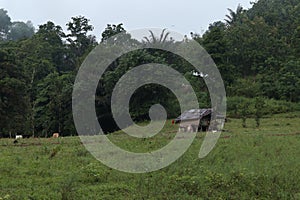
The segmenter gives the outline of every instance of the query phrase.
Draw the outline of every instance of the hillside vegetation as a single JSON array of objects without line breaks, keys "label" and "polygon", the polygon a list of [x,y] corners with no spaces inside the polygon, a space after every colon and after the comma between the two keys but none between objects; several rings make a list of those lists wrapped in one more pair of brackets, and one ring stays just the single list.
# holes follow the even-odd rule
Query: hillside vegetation
[{"label": "hillside vegetation", "polygon": [[[62,27],[50,21],[39,26],[35,33],[30,22],[24,23],[11,21],[9,14],[5,9],[1,9],[0,34],[0,137],[8,137],[17,134],[24,134],[47,137],[54,132],[58,132],[62,135],[76,135],[72,117],[71,97],[75,76],[82,62],[93,48],[99,43],[104,43],[109,37],[118,33],[127,33],[122,24],[114,25],[108,25],[101,35],[101,41],[98,42],[95,36],[88,34],[93,28],[88,19],[83,16],[72,17],[66,26],[67,32],[63,31]],[[224,16],[225,22],[213,22],[203,36],[192,32],[192,37],[202,45],[210,54],[219,68],[224,81],[228,97],[228,110],[232,116],[248,118],[256,115],[259,119],[262,115],[299,110],[300,82],[300,0],[285,1],[281,0],[259,0],[254,3],[252,8],[246,10],[239,6],[228,10],[228,15]],[[184,75],[191,83],[196,91],[200,107],[210,107],[210,100],[204,81],[191,75],[191,66],[181,59],[167,52],[150,49],[135,51],[121,57],[112,63],[99,82],[95,103],[99,120],[105,132],[111,132],[118,129],[111,116],[110,104],[111,92],[119,78],[131,68],[146,63],[159,63],[169,65]],[[136,92],[131,100],[131,113],[134,121],[143,121],[149,119],[148,110],[154,104],[159,103],[165,106],[169,118],[178,116],[179,110],[175,96],[165,88],[155,85],[147,85]],[[134,41],[128,33],[126,37],[128,42],[133,45],[137,42],[145,44],[159,41],[175,46],[179,43],[169,38],[166,30],[160,37],[150,33],[144,41]],[[260,103],[256,104],[253,98],[257,98]],[[249,104],[253,105],[251,110],[247,110]],[[263,113],[256,112],[264,107]]]}]

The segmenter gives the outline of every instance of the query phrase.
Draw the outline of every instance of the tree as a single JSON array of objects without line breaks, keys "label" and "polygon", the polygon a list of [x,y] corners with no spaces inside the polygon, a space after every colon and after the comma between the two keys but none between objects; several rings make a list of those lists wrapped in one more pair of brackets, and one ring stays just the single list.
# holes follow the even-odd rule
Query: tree
[{"label": "tree", "polygon": [[61,27],[62,26],[56,25],[50,21],[49,21],[45,24],[40,25],[38,31],[37,30],[37,35],[40,35],[43,39],[43,40],[48,42],[52,44],[62,45],[63,44],[62,39],[63,38],[67,37],[66,36]]},{"label": "tree", "polygon": [[246,120],[250,113],[250,107],[249,109],[250,103],[250,101],[249,100],[245,98],[241,98],[240,101],[241,99],[240,103],[238,107],[239,113],[242,119],[242,127],[245,128],[247,127],[246,122]]},{"label": "tree", "polygon": [[238,22],[240,22],[241,16],[244,12],[245,11],[241,5],[239,4],[236,10],[237,11],[233,11],[233,10],[229,8],[227,9],[229,12],[229,14],[225,16],[228,18],[224,20],[226,21],[228,25],[232,25]]},{"label": "tree", "polygon": [[216,22],[212,23],[214,24],[210,24],[209,28],[203,35],[201,39],[202,40],[197,39],[198,42],[202,45],[212,58],[220,71],[224,81],[227,86],[233,83],[235,80],[237,76],[237,71],[230,60],[229,43],[228,39],[227,34],[226,24],[220,21]]},{"label": "tree", "polygon": [[70,48],[74,55],[76,59],[80,59],[76,61],[76,65],[79,65],[80,61],[84,60],[79,58],[87,54],[92,48],[96,46],[96,41],[95,36],[89,35],[88,36],[88,32],[94,30],[93,26],[89,24],[89,20],[86,18],[82,16],[77,16],[79,17],[72,17],[72,21],[71,21],[65,25],[67,25],[67,30],[71,32],[71,33],[67,35],[67,40],[69,43]]},{"label": "tree", "polygon": [[124,25],[121,23],[117,25],[113,24],[114,25],[108,24],[107,25],[107,26],[103,32],[102,31],[101,37],[102,35],[101,41],[102,43],[109,38],[117,34],[122,33],[126,33],[126,31],[122,26]]},{"label": "tree", "polygon": [[39,30],[37,32],[35,36],[37,40],[46,45],[46,47],[45,47],[49,53],[52,61],[56,69],[59,73],[62,73],[69,70],[73,70],[74,68],[69,60],[70,51],[67,50],[63,40],[67,37],[66,36],[61,27],[57,25],[50,21],[46,22],[48,23],[39,26]]},{"label": "tree", "polygon": [[0,40],[7,40],[7,35],[9,31],[9,29],[11,25],[11,19],[8,15],[6,10],[2,9],[0,9]]},{"label": "tree", "polygon": [[10,28],[10,30],[7,37],[8,37],[9,40],[14,40],[14,41],[28,38],[32,37],[34,33],[34,29],[33,25],[29,20],[27,23],[21,22],[13,22]]},{"label": "tree", "polygon": [[[62,135],[66,135],[74,133],[74,127],[72,119],[72,111],[71,107],[72,103],[72,88],[75,76],[71,73],[60,75],[56,72],[54,72],[45,77],[43,81],[38,84],[38,92],[36,102],[35,113],[37,120],[36,127],[40,134],[42,131],[43,136],[48,137],[49,133],[58,132]],[[65,131],[72,131],[70,133]]]},{"label": "tree", "polygon": [[27,85],[26,92],[28,99],[28,107],[30,111],[27,118],[30,125],[30,131],[34,136],[36,132],[36,120],[35,110],[37,102],[36,101],[39,88],[38,89],[38,84],[43,81],[45,77],[46,77],[50,74],[61,70],[64,64],[64,46],[60,37],[53,36],[53,32],[49,31],[48,32],[44,29],[40,29],[33,37],[26,40],[20,41],[17,44],[17,49],[16,54],[19,64],[23,67],[25,76],[27,77]]},{"label": "tree", "polygon": [[7,136],[12,137],[12,134],[22,133],[26,132],[25,125],[27,111],[26,100],[26,89],[24,73],[21,67],[17,65],[15,59],[14,55],[10,53],[4,49],[1,49],[0,52],[0,137]]},{"label": "tree", "polygon": [[154,31],[149,30],[150,36],[148,37],[144,37],[144,40],[142,42],[146,47],[149,44],[151,44],[151,46],[165,47],[167,46],[174,45],[175,42],[173,38],[168,36],[171,34],[168,32],[166,32],[166,29],[163,29],[159,37],[156,36],[153,32]]},{"label": "tree", "polygon": [[299,102],[300,100],[300,67],[299,69],[300,61],[298,60],[291,60],[285,64],[285,66],[280,69],[279,74],[278,80],[279,86],[279,92],[281,96],[280,98],[289,101],[295,102]]},{"label": "tree", "polygon": [[259,81],[252,77],[248,77],[246,78],[237,78],[237,79],[234,84],[233,84],[227,88],[227,93],[232,96],[241,96],[250,98],[254,98],[258,96],[262,95],[262,93],[260,83]]},{"label": "tree", "polygon": [[264,110],[262,109],[264,109],[264,105],[265,103],[263,98],[261,97],[256,97],[255,100],[255,107],[254,105],[255,110],[254,115],[255,115],[256,127],[258,128],[260,125],[260,120],[263,115]]}]

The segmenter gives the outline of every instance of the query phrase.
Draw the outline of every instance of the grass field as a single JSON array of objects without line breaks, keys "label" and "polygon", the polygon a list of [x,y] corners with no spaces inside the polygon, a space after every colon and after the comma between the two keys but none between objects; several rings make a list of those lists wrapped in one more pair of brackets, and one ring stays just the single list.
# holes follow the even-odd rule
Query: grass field
[{"label": "grass field", "polygon": [[[129,174],[110,169],[94,159],[81,143],[79,137],[26,139],[20,140],[19,144],[13,144],[13,139],[0,139],[0,199],[300,199],[300,112],[277,115],[262,119],[260,128],[255,128],[255,121],[251,119],[247,120],[248,128],[241,128],[241,119],[229,119],[225,126],[225,130],[222,134],[216,146],[210,154],[202,160],[197,157],[205,133],[198,133],[194,143],[184,155],[171,165],[161,170],[144,174]],[[160,148],[171,140],[178,128],[169,122],[161,133],[150,139],[133,139],[119,131],[109,136],[114,143],[127,150],[138,152],[146,152]]]}]

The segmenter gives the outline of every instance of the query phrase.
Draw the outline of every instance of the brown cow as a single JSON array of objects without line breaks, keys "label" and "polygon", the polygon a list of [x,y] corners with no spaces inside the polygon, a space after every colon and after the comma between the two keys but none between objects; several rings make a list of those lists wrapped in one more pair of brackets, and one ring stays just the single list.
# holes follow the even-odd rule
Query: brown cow
[{"label": "brown cow", "polygon": [[53,138],[58,138],[59,137],[59,133],[53,133]]}]

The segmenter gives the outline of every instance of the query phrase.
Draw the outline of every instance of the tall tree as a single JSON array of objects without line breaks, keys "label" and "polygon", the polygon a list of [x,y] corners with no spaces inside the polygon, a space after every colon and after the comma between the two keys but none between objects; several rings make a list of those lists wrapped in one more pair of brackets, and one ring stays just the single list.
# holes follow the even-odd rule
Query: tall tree
[{"label": "tall tree", "polygon": [[[37,129],[41,135],[47,137],[54,132],[58,132],[62,135],[74,134],[74,127],[72,117],[71,103],[72,89],[74,79],[74,75],[72,73],[68,73],[60,75],[56,72],[50,74],[46,77],[38,85],[38,92],[36,102],[35,113],[37,120],[36,125]],[[73,131],[70,133],[65,131]]]},{"label": "tall tree", "polygon": [[9,29],[11,25],[11,19],[8,15],[6,10],[2,9],[0,9],[0,40],[5,40],[7,39],[7,35],[9,31]]},{"label": "tall tree", "polygon": [[16,64],[15,56],[4,49],[1,49],[0,52],[0,137],[7,136],[12,136],[13,134],[22,133],[26,132],[25,127],[26,116],[27,112],[26,99],[26,89],[24,73],[22,68]]},{"label": "tall tree", "polygon": [[29,21],[27,23],[21,22],[13,22],[10,28],[10,30],[7,37],[8,37],[9,40],[19,40],[29,38],[33,36],[34,32],[34,28],[33,24]]},{"label": "tall tree", "polygon": [[67,50],[64,41],[63,41],[66,37],[66,36],[62,29],[59,25],[55,25],[53,22],[49,21],[46,24],[40,25],[36,35],[36,39],[40,40],[43,43],[48,45],[45,47],[50,54],[48,59],[51,59],[56,69],[59,73],[62,73],[66,71],[72,70],[75,68],[69,60],[70,55],[70,51]]},{"label": "tall tree", "polygon": [[113,24],[114,25],[108,24],[107,25],[107,26],[103,32],[102,31],[101,37],[102,35],[101,41],[102,43],[111,37],[117,34],[122,33],[126,33],[126,31],[123,27],[123,24],[121,23],[117,25]]},{"label": "tall tree", "polygon": [[68,29],[71,33],[67,35],[67,40],[69,43],[70,48],[74,55],[75,63],[79,68],[79,62],[80,64],[83,59],[82,57],[84,56],[92,50],[96,45],[96,40],[95,36],[91,35],[88,35],[88,32],[94,30],[93,26],[89,24],[90,20],[82,16],[77,16],[79,17],[72,17],[72,19],[69,23],[65,24],[67,25],[67,31]]},{"label": "tall tree", "polygon": [[232,25],[238,22],[241,22],[241,17],[245,10],[244,11],[243,7],[239,4],[236,10],[237,11],[233,11],[233,10],[229,8],[227,9],[229,12],[229,14],[225,16],[228,18],[224,20],[226,21],[228,25]]},{"label": "tall tree", "polygon": [[30,122],[31,132],[35,136],[36,124],[35,112],[36,106],[36,100],[38,92],[38,84],[43,81],[45,77],[52,73],[59,71],[64,67],[64,45],[61,37],[57,32],[59,29],[51,31],[50,25],[47,30],[47,24],[42,26],[39,30],[32,38],[18,42],[17,45],[18,50],[17,52],[17,56],[19,64],[23,66],[24,72],[27,77],[27,95],[29,100],[28,104],[30,111],[28,117],[28,121]]}]

